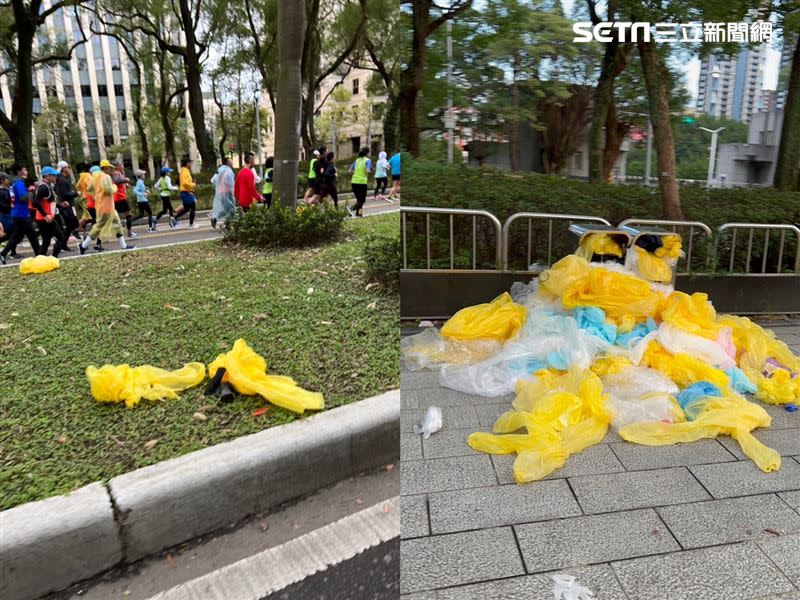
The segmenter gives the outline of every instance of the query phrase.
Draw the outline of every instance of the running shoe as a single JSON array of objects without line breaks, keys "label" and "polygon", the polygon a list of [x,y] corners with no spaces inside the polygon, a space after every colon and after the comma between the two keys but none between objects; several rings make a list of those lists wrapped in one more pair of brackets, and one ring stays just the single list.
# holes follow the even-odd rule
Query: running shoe
[{"label": "running shoe", "polygon": [[84,255],[86,251],[86,249],[83,245],[79,245],[79,249],[80,255]]},{"label": "running shoe", "polygon": [[170,216],[170,221],[169,221],[171,229],[172,228],[176,228],[178,223],[177,224],[177,220],[172,216]]},{"label": "running shoe", "polygon": [[138,236],[138,234],[134,232],[130,232],[128,235],[128,238],[137,238]]},{"label": "running shoe", "polygon": [[129,244],[122,250],[131,250],[135,248],[135,245],[131,244]]},{"label": "running shoe", "polygon": [[105,248],[101,246],[95,246],[94,249],[95,252],[103,252],[107,251],[106,248]]},{"label": "running shoe", "polygon": [[212,228],[216,229],[217,223],[217,219],[212,217],[211,216],[210,221]]},{"label": "running shoe", "polygon": [[356,216],[354,212],[351,210],[349,206],[345,206],[346,209],[349,214],[350,217],[354,217]]},{"label": "running shoe", "polygon": [[191,229],[199,229],[201,226],[198,224],[193,224],[188,227]]},{"label": "running shoe", "polygon": [[0,255],[0,263],[4,264],[3,265],[7,264],[7,261],[5,256],[1,254]]},{"label": "running shoe", "polygon": [[10,252],[9,256],[14,259],[19,259],[22,257],[15,251],[11,253]]}]

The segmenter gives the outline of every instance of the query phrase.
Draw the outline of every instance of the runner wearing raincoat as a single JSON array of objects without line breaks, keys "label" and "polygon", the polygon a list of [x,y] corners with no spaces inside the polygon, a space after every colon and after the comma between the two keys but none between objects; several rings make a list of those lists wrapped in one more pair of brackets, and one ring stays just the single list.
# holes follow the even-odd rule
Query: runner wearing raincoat
[{"label": "runner wearing raincoat", "polygon": [[218,220],[226,221],[234,216],[236,204],[234,194],[235,177],[231,164],[231,158],[226,158],[220,166],[217,172],[212,178],[211,182],[215,187],[215,194],[212,207],[211,220],[212,227],[215,228]]}]

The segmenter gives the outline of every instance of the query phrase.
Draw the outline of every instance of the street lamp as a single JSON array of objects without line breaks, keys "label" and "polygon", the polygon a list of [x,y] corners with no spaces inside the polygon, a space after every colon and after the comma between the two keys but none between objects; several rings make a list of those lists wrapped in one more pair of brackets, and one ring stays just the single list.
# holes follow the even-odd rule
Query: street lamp
[{"label": "street lamp", "polygon": [[712,188],[712,183],[715,164],[716,154],[717,140],[719,132],[725,129],[725,127],[721,127],[715,130],[712,130],[701,126],[700,129],[712,134],[707,179],[707,187]]}]

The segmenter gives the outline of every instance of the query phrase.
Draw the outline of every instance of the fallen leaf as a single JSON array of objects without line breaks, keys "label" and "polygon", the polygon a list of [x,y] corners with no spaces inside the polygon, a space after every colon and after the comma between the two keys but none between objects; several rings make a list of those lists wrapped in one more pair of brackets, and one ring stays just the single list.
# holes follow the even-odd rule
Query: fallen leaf
[{"label": "fallen leaf", "polygon": [[269,409],[269,407],[262,407],[252,411],[251,414],[253,417],[257,417],[262,415],[266,413]]},{"label": "fallen leaf", "polygon": [[268,318],[268,315],[267,315],[263,313],[260,313],[253,315],[253,320],[263,320]]},{"label": "fallen leaf", "polygon": [[68,437],[65,435],[63,435],[58,438],[58,442],[62,444],[64,444],[68,442]]},{"label": "fallen leaf", "polygon": [[777,530],[772,528],[766,528],[765,531],[774,535],[779,536],[782,534]]},{"label": "fallen leaf", "polygon": [[377,301],[373,301],[373,302],[367,305],[367,307],[368,309],[373,310],[375,309],[377,305]]},{"label": "fallen leaf", "polygon": [[46,356],[47,354],[47,352],[45,348],[41,346],[37,346],[37,349],[41,354]]},{"label": "fallen leaf", "polygon": [[325,325],[331,325],[334,323],[330,321],[321,321],[318,323]]},{"label": "fallen leaf", "polygon": [[363,499],[359,498],[357,498],[356,497],[355,502],[358,505],[362,505],[364,503]]},{"label": "fallen leaf", "polygon": [[4,330],[8,329],[12,327],[12,324],[8,323],[0,323],[0,330]]},{"label": "fallen leaf", "polygon": [[388,514],[390,509],[388,504],[384,504],[383,509],[384,513],[387,514]]},{"label": "fallen leaf", "polygon": [[204,413],[200,412],[196,412],[193,414],[193,418],[200,421],[206,421],[209,419],[208,418]]},{"label": "fallen leaf", "polygon": [[124,304],[120,304],[119,307],[122,308],[129,309],[131,308],[130,305]]},{"label": "fallen leaf", "polygon": [[374,282],[366,285],[365,290],[366,291],[368,291],[374,287],[380,286],[379,285],[379,284]]},{"label": "fallen leaf", "polygon": [[313,287],[309,287],[307,291],[308,296],[309,295],[313,294],[314,290],[314,288]]},{"label": "fallen leaf", "polygon": [[384,470],[387,471],[391,471],[395,468],[395,464],[391,463],[386,465],[385,464]]},{"label": "fallen leaf", "polygon": [[198,408],[198,411],[204,413],[209,412],[213,412],[216,407],[214,405],[208,404],[202,406]]},{"label": "fallen leaf", "polygon": [[159,440],[157,439],[153,439],[146,442],[145,441],[144,447],[147,449],[151,449],[157,444]]},{"label": "fallen leaf", "polygon": [[175,569],[176,567],[176,562],[173,556],[172,555],[168,553],[165,558],[165,561],[169,569]]},{"label": "fallen leaf", "polygon": [[282,299],[285,300],[289,300],[290,298],[290,296],[282,296]]},{"label": "fallen leaf", "polygon": [[17,312],[12,312],[11,315],[13,317],[18,317],[19,315],[19,313]]},{"label": "fallen leaf", "polygon": [[259,526],[262,532],[266,532],[268,530],[269,526],[269,525],[266,519],[259,521]]}]

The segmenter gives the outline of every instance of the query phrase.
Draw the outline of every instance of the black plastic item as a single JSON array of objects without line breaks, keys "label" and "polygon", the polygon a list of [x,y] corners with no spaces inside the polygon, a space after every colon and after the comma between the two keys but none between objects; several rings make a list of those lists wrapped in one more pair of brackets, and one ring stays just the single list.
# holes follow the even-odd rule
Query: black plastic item
[{"label": "black plastic item", "polygon": [[661,236],[651,235],[641,235],[635,240],[635,245],[641,247],[647,252],[652,253],[659,248],[663,247],[663,244]]},{"label": "black plastic item", "polygon": [[211,378],[205,389],[204,394],[206,396],[218,396],[222,385],[222,380],[226,372],[226,368],[218,368],[213,378]]},{"label": "black plastic item", "polygon": [[235,396],[235,392],[233,388],[227,383],[222,383],[217,394],[216,394],[219,398],[220,402],[227,403],[233,401]]}]

